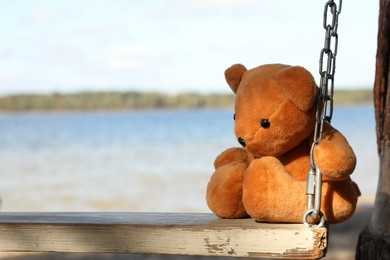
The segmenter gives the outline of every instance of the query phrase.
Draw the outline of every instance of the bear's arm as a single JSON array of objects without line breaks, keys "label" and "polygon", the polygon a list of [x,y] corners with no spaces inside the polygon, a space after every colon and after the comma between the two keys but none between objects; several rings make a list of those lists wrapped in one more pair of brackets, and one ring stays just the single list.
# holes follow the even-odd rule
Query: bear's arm
[{"label": "bear's arm", "polygon": [[216,157],[214,164],[215,169],[216,169],[224,165],[235,162],[241,162],[247,164],[248,166],[253,159],[254,159],[253,155],[246,150],[242,148],[231,148],[226,150]]},{"label": "bear's arm", "polygon": [[332,180],[336,181],[341,180],[348,178],[355,168],[356,164],[356,157],[351,147],[345,137],[337,130],[327,123],[325,123],[324,127],[324,131],[323,138],[320,144],[316,145],[314,151],[314,157],[316,164],[319,168],[323,174],[323,178],[326,182],[326,180]]}]

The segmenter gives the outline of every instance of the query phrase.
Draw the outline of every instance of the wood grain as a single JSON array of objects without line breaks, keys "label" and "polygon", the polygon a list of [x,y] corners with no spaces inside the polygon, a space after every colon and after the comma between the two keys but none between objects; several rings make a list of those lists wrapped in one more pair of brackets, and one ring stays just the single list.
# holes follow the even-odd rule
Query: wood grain
[{"label": "wood grain", "polygon": [[326,253],[327,237],[327,228],[308,228],[301,224],[273,224],[257,223],[252,219],[220,219],[211,214],[157,213],[79,213],[0,213],[0,251],[15,251],[24,252],[28,251],[43,252],[96,252],[167,254],[218,256],[258,257],[277,258],[312,259],[323,257]]}]

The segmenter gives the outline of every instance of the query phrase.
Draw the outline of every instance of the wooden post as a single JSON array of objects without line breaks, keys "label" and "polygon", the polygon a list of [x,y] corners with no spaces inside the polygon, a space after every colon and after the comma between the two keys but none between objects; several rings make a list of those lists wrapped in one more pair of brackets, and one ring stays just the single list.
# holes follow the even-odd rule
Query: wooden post
[{"label": "wooden post", "polygon": [[390,79],[390,48],[390,0],[380,0],[377,53],[376,62],[376,70],[374,90],[374,97],[378,151],[380,162],[379,179],[374,208],[371,220],[368,226],[362,232],[359,237],[356,253],[356,259],[390,259],[390,156],[390,93],[389,89]]}]

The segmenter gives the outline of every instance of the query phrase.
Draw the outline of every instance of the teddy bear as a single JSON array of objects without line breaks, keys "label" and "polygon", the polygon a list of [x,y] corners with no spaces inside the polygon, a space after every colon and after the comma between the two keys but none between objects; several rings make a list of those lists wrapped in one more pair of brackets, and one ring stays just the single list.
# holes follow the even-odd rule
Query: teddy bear
[{"label": "teddy bear", "polygon": [[[307,209],[306,178],[310,168],[310,151],[313,143],[319,90],[311,73],[302,67],[279,64],[266,64],[248,70],[242,64],[235,64],[225,71],[226,81],[235,94],[234,132],[241,147],[227,149],[216,157],[214,164],[215,170],[207,186],[206,200],[209,207],[220,218],[238,218],[251,217],[260,222],[302,223],[303,216]],[[321,210],[328,224],[340,223],[351,217],[354,213],[360,192],[358,186],[350,178],[356,165],[356,158],[353,150],[344,136],[329,124],[324,122],[322,141],[314,146],[313,154],[316,165],[322,173],[322,185]]]}]

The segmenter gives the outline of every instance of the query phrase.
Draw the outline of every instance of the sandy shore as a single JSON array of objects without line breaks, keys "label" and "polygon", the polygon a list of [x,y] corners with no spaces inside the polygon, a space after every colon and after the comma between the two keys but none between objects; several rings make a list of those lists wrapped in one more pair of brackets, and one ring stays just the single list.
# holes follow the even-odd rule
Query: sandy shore
[{"label": "sandy shore", "polygon": [[[327,256],[322,259],[337,260],[346,260],[355,258],[355,249],[359,234],[369,222],[373,207],[375,196],[371,194],[369,195],[363,195],[359,201],[357,210],[354,216],[344,223],[330,226],[329,237],[329,241]],[[49,260],[67,259],[76,260],[88,260],[96,259],[100,260],[107,259],[113,259],[117,260],[124,259],[163,260],[171,260],[175,259],[192,260],[209,260],[232,259],[241,259],[239,258],[213,257],[185,256],[167,255],[150,255],[128,254],[87,254],[65,253],[0,253],[0,259],[23,260],[31,259],[36,260],[40,259]]]}]

